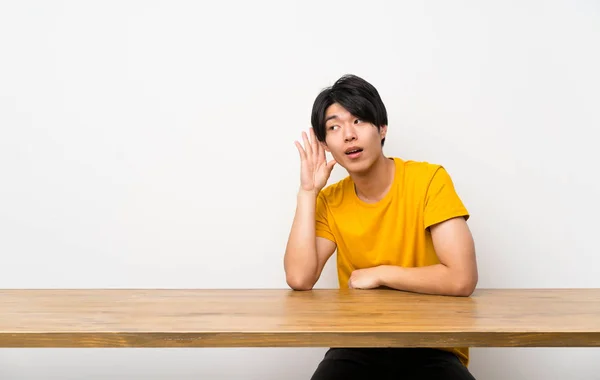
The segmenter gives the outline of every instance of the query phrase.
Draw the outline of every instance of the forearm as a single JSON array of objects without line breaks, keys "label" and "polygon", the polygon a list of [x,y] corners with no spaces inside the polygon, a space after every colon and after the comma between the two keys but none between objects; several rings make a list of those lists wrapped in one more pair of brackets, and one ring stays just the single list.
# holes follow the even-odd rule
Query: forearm
[{"label": "forearm", "polygon": [[455,296],[468,296],[473,292],[475,285],[473,278],[457,270],[452,269],[443,264],[437,264],[433,265],[420,267],[405,267],[386,265],[379,267],[379,281],[380,285],[395,289],[427,294],[433,294]]},{"label": "forearm", "polygon": [[315,219],[316,199],[316,193],[312,192],[306,192],[301,190],[298,194],[297,199],[297,206],[288,241],[284,258],[284,267],[288,284],[293,288],[309,288],[313,286],[316,281],[316,275],[318,267],[318,261],[316,249]]}]

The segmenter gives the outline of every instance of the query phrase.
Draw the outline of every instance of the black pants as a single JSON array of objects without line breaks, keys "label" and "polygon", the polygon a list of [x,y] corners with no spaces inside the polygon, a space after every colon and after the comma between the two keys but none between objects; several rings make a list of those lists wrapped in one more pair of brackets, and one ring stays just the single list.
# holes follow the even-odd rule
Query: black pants
[{"label": "black pants", "polygon": [[460,361],[456,355],[450,352],[436,349],[424,348],[333,348],[327,351],[310,380],[335,380],[339,379],[352,380],[419,380],[423,379],[442,380],[475,380],[468,370]]}]

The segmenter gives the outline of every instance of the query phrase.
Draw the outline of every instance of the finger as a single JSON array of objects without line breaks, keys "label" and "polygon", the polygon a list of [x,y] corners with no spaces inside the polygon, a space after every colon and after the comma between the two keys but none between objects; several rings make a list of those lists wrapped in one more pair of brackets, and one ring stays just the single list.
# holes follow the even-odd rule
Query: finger
[{"label": "finger", "polygon": [[311,141],[312,145],[313,152],[314,156],[314,161],[317,162],[319,157],[318,158],[319,150],[319,145],[314,130],[314,128],[310,128]]},{"label": "finger", "polygon": [[329,161],[326,166],[327,166],[327,169],[331,172],[333,168],[337,162],[335,159],[333,159]]},{"label": "finger", "polygon": [[319,163],[325,162],[326,160],[325,150],[323,145],[324,144],[320,143],[318,145],[318,151],[319,149],[318,156]]},{"label": "finger", "polygon": [[299,142],[297,141],[294,142],[299,152],[300,158],[302,160],[306,160],[306,153]]},{"label": "finger", "polygon": [[306,132],[302,132],[302,136],[304,143],[304,150],[305,148],[307,158],[312,159],[313,157],[313,153],[311,147],[311,145],[308,139]]}]

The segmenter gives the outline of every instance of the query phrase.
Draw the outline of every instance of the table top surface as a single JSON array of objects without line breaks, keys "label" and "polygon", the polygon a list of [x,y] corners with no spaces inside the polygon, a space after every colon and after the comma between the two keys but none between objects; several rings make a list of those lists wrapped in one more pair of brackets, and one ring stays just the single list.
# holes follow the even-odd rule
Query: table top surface
[{"label": "table top surface", "polygon": [[453,297],[418,294],[393,290],[317,289],[310,291],[295,291],[282,289],[74,289],[5,289],[0,291],[0,347],[129,347],[184,346],[188,347],[293,346],[450,346],[600,346],[600,289],[477,289],[471,297]]}]

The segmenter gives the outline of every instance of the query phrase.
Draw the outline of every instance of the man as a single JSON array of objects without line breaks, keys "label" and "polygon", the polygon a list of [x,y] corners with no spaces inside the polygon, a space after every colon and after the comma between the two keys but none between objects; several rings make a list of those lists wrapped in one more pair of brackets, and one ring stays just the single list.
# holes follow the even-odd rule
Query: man
[{"label": "man", "polygon": [[[452,296],[470,296],[475,288],[478,278],[473,239],[466,222],[469,215],[455,190],[450,176],[442,166],[423,162],[416,162],[383,155],[383,148],[388,128],[386,109],[377,91],[371,84],[356,76],[348,75],[339,79],[333,86],[322,91],[315,100],[312,111],[310,136],[302,132],[303,145],[295,141],[301,160],[301,184],[297,196],[297,207],[285,253],[284,262],[287,283],[293,290],[311,290],[318,280],[326,262],[337,249],[337,268],[340,288],[369,289],[385,287],[403,291]],[[468,370],[468,348],[450,347],[441,349],[425,348],[333,348],[328,351],[313,375],[312,380],[353,379],[474,379]],[[349,176],[324,189],[335,163],[345,168]],[[334,160],[326,161],[325,151],[330,152]]]}]

